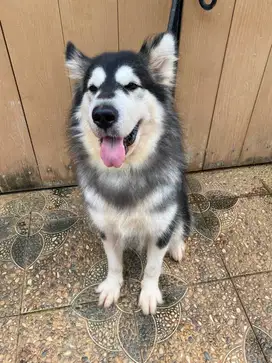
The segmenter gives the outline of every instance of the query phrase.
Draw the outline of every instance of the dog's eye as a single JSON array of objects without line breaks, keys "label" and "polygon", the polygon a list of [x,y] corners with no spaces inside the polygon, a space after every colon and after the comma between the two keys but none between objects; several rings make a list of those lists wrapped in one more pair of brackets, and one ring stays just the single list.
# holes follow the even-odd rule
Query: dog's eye
[{"label": "dog's eye", "polygon": [[99,90],[98,89],[95,85],[91,85],[89,88],[89,91],[93,93],[95,93]]},{"label": "dog's eye", "polygon": [[140,87],[140,86],[132,82],[124,86],[125,89],[129,91],[132,91]]}]

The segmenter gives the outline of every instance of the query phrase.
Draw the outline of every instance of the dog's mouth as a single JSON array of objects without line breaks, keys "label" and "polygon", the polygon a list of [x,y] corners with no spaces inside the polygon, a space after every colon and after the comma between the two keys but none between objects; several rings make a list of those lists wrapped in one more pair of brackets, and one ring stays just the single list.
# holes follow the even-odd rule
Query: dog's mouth
[{"label": "dog's mouth", "polygon": [[114,167],[118,168],[121,167],[125,160],[126,155],[129,149],[129,147],[133,145],[136,139],[139,130],[140,122],[137,123],[137,124],[131,132],[131,133],[124,138],[120,137],[116,137],[106,136],[100,139],[101,144],[100,149],[100,156],[104,163],[108,167]]}]

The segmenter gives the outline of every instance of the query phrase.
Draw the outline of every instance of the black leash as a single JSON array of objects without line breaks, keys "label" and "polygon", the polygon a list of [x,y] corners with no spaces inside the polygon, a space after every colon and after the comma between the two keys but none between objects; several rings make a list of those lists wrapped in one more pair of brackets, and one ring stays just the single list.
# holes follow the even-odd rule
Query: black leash
[{"label": "black leash", "polygon": [[[169,20],[167,30],[168,31],[174,34],[177,40],[177,46],[179,49],[180,34],[182,18],[184,0],[172,0],[172,4],[169,16]],[[200,5],[204,10],[209,11],[213,9],[217,2],[217,0],[212,0],[210,4],[207,4],[205,0],[199,0]],[[187,0],[190,1],[194,1],[192,0]]]}]

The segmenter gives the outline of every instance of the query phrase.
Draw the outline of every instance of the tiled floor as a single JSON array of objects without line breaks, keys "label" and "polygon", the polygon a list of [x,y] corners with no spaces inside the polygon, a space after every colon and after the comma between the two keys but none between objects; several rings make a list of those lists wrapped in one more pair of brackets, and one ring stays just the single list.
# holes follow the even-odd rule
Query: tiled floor
[{"label": "tiled floor", "polygon": [[106,310],[98,308],[95,287],[105,276],[107,268],[105,257],[98,235],[88,224],[79,192],[75,187],[0,196],[0,363],[27,363],[149,362],[212,363],[263,363],[272,362],[272,165],[190,174],[188,174],[191,208],[195,222],[195,229],[188,241],[186,255],[181,264],[174,263],[168,256],[165,260],[164,271],[160,282],[165,300],[155,316],[143,316],[137,305],[145,257],[132,250],[128,250],[125,255],[125,282],[118,305]]}]

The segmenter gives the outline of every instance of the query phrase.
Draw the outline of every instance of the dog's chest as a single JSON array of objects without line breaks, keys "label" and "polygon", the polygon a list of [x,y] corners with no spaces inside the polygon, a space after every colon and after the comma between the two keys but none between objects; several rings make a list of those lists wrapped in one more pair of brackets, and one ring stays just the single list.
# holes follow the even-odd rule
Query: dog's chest
[{"label": "dog's chest", "polygon": [[139,203],[135,206],[130,208],[117,208],[106,202],[104,198],[93,192],[89,189],[84,195],[89,207],[88,208],[91,217],[93,221],[100,230],[106,234],[113,234],[126,238],[134,237],[136,236],[140,237],[161,235],[173,218],[177,209],[177,205],[173,204],[162,210],[158,210],[154,209],[154,203],[157,202],[161,195],[167,196],[168,190],[163,189],[158,193],[153,193],[150,197]]},{"label": "dog's chest", "polygon": [[109,205],[101,205],[94,210],[90,208],[90,214],[94,222],[98,227],[102,231],[110,233],[114,232],[114,234],[126,237],[129,237],[141,234],[150,234],[152,229],[153,229],[152,224],[154,223],[152,213],[142,206],[133,208],[119,210]]}]

